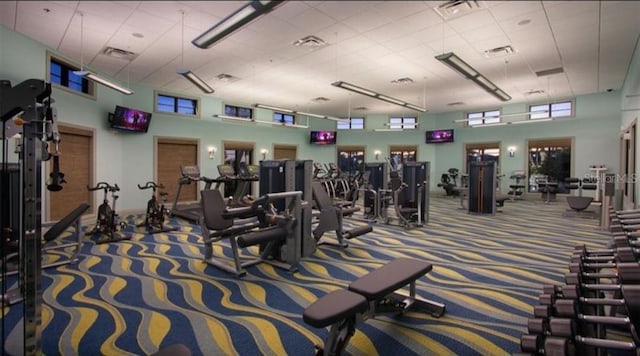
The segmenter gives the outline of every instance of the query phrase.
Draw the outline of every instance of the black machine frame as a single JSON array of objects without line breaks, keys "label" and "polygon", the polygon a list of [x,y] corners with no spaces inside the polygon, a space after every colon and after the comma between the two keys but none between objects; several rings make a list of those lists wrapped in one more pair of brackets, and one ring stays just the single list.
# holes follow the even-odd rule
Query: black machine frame
[{"label": "black machine frame", "polygon": [[[11,349],[18,350],[22,345],[22,352],[27,355],[41,354],[41,337],[42,291],[41,287],[42,271],[42,244],[41,201],[42,195],[41,162],[49,159],[46,141],[60,140],[56,129],[57,113],[52,103],[50,83],[37,79],[28,79],[15,86],[8,81],[1,81],[0,86],[0,119],[2,119],[4,148],[2,152],[6,152],[6,134],[8,125],[21,125],[21,154],[20,158],[21,176],[21,185],[20,190],[22,194],[20,213],[21,217],[21,225],[18,233],[20,245],[20,262],[19,287],[24,300],[23,305],[23,328],[22,341],[17,338],[7,339],[3,329],[2,337],[4,350]],[[3,200],[2,212],[8,211],[8,203]],[[3,241],[7,232],[1,229]],[[7,288],[4,284],[7,279],[3,279],[3,289]],[[4,156],[1,164],[6,165]]]}]

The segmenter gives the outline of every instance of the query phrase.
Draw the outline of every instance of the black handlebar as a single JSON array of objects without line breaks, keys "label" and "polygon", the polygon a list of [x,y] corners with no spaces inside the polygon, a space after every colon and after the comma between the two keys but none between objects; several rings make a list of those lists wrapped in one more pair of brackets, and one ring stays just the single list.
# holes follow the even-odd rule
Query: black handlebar
[{"label": "black handlebar", "polygon": [[87,184],[87,189],[90,191],[94,191],[99,190],[101,189],[105,191],[116,192],[120,190],[120,189],[117,184],[113,185],[108,184],[110,183],[103,182],[99,182],[95,187],[91,187]]},{"label": "black handlebar", "polygon": [[143,190],[152,188],[155,192],[155,189],[159,188],[160,189],[164,189],[164,185],[162,184],[156,184],[155,182],[149,181],[143,186],[142,186],[139,184],[137,184],[138,188]]}]

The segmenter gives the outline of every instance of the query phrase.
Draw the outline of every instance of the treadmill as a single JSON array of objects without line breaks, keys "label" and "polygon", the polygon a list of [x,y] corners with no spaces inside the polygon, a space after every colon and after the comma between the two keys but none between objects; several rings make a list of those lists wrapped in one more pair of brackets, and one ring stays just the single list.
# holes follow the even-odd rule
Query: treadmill
[{"label": "treadmill", "polygon": [[181,166],[181,172],[182,176],[178,181],[178,186],[170,214],[172,216],[182,218],[194,223],[199,223],[202,216],[202,209],[199,202],[184,204],[178,204],[179,197],[183,186],[195,182],[196,186],[200,181],[205,182],[205,190],[211,189],[211,184],[218,180],[205,177],[200,175],[200,171],[198,166]]}]

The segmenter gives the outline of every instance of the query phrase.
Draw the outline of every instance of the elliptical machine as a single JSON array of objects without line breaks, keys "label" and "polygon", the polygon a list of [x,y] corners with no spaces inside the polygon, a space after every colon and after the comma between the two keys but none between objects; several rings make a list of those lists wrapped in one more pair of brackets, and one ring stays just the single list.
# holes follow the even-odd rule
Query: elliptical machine
[{"label": "elliptical machine", "polygon": [[[122,241],[130,239],[132,236],[118,232],[118,228],[123,229],[128,225],[123,221],[119,221],[119,217],[115,210],[116,202],[118,198],[116,194],[120,189],[117,184],[113,185],[113,186],[105,182],[100,182],[94,187],[87,186],[88,191],[94,191],[102,189],[104,193],[103,203],[99,206],[98,211],[96,224],[94,228],[86,233],[87,236],[96,234],[98,231],[103,236],[96,241],[97,244]],[[112,202],[112,207],[111,207],[107,196],[109,192],[111,192]]]},{"label": "elliptical machine", "polygon": [[161,202],[158,199],[156,193],[157,189],[164,189],[163,184],[156,184],[155,182],[149,181],[143,187],[139,184],[137,185],[140,190],[152,189],[152,195],[147,204],[147,208],[144,223],[137,226],[145,226],[148,233],[152,234],[166,232],[174,231],[177,229],[173,227],[164,227],[163,225],[165,218],[169,213],[169,210],[165,208],[168,193],[162,191],[158,192]]}]

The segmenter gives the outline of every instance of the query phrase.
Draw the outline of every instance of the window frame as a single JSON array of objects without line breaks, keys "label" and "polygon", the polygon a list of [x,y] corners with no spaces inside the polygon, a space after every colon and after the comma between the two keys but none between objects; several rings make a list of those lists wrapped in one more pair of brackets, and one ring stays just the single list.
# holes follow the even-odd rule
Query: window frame
[{"label": "window frame", "polygon": [[[254,121],[255,110],[253,108],[249,107],[242,106],[229,104],[224,103],[223,106],[222,111],[224,115],[231,116],[235,118],[242,119],[249,121]],[[240,109],[249,110],[250,115],[249,117],[241,116],[239,115]],[[233,108],[235,113],[236,114],[232,115],[227,114],[227,108]]]},{"label": "window frame", "polygon": [[[154,113],[172,115],[188,118],[193,118],[200,119],[201,107],[201,102],[200,98],[174,94],[167,92],[155,90],[154,92],[153,111]],[[191,114],[181,113],[175,110],[179,109],[178,99],[193,101],[195,104],[194,108],[196,112],[195,114]],[[158,100],[159,96],[168,97],[174,98],[174,111],[167,111],[158,109]]]},{"label": "window frame", "polygon": [[[296,125],[297,120],[296,119],[296,115],[293,113],[286,113],[277,111],[273,111],[273,116],[272,114],[273,122],[278,123],[279,123],[285,126],[289,126]],[[280,115],[282,119],[278,120],[276,119],[276,115]],[[287,117],[291,117],[291,122],[287,122],[286,119]]]},{"label": "window frame", "polygon": [[[470,127],[477,127],[485,125],[492,125],[497,124],[502,122],[501,115],[501,109],[491,109],[487,110],[469,112],[465,112],[465,126]],[[480,121],[479,123],[472,123],[471,120]],[[469,116],[479,114],[479,115],[472,118]],[[497,117],[493,114],[493,113],[497,113]],[[487,114],[492,114],[490,116]],[[486,119],[489,118],[489,120]]]},{"label": "window frame", "polygon": [[[564,118],[575,117],[575,99],[569,99],[565,100],[556,101],[549,103],[544,103],[532,104],[528,106],[529,115],[529,120],[535,121],[535,120],[559,118]],[[554,112],[563,112],[568,109],[553,110],[553,106],[556,105],[567,104],[568,102],[571,106],[569,115],[554,115]],[[540,110],[534,110],[535,107],[545,107],[545,110],[547,110],[547,113],[535,114],[531,114],[532,112]]]},{"label": "window frame", "polygon": [[[366,123],[365,117],[351,117],[347,118],[343,118],[344,120],[348,120],[348,122],[341,121],[337,121],[336,124],[336,130],[364,130],[365,128],[365,121]],[[353,119],[361,119],[362,121],[362,127],[354,127]],[[348,127],[340,127],[341,123],[343,125],[348,125]]]},{"label": "window frame", "polygon": [[[409,117],[391,117],[391,115],[388,119],[388,127],[391,129],[414,130],[418,129],[419,125],[417,116]],[[399,119],[399,122],[393,122],[391,121]],[[408,121],[407,119],[413,119],[413,122]]]},{"label": "window frame", "polygon": [[73,62],[55,54],[47,50],[46,55],[46,77],[53,87],[90,99],[95,100],[97,99],[97,84],[89,79],[82,78],[83,86],[86,81],[87,91],[79,91],[67,85],[55,83],[51,78],[51,68],[52,62],[56,62],[62,66],[62,71],[70,72],[73,71],[79,71],[80,67]]}]

